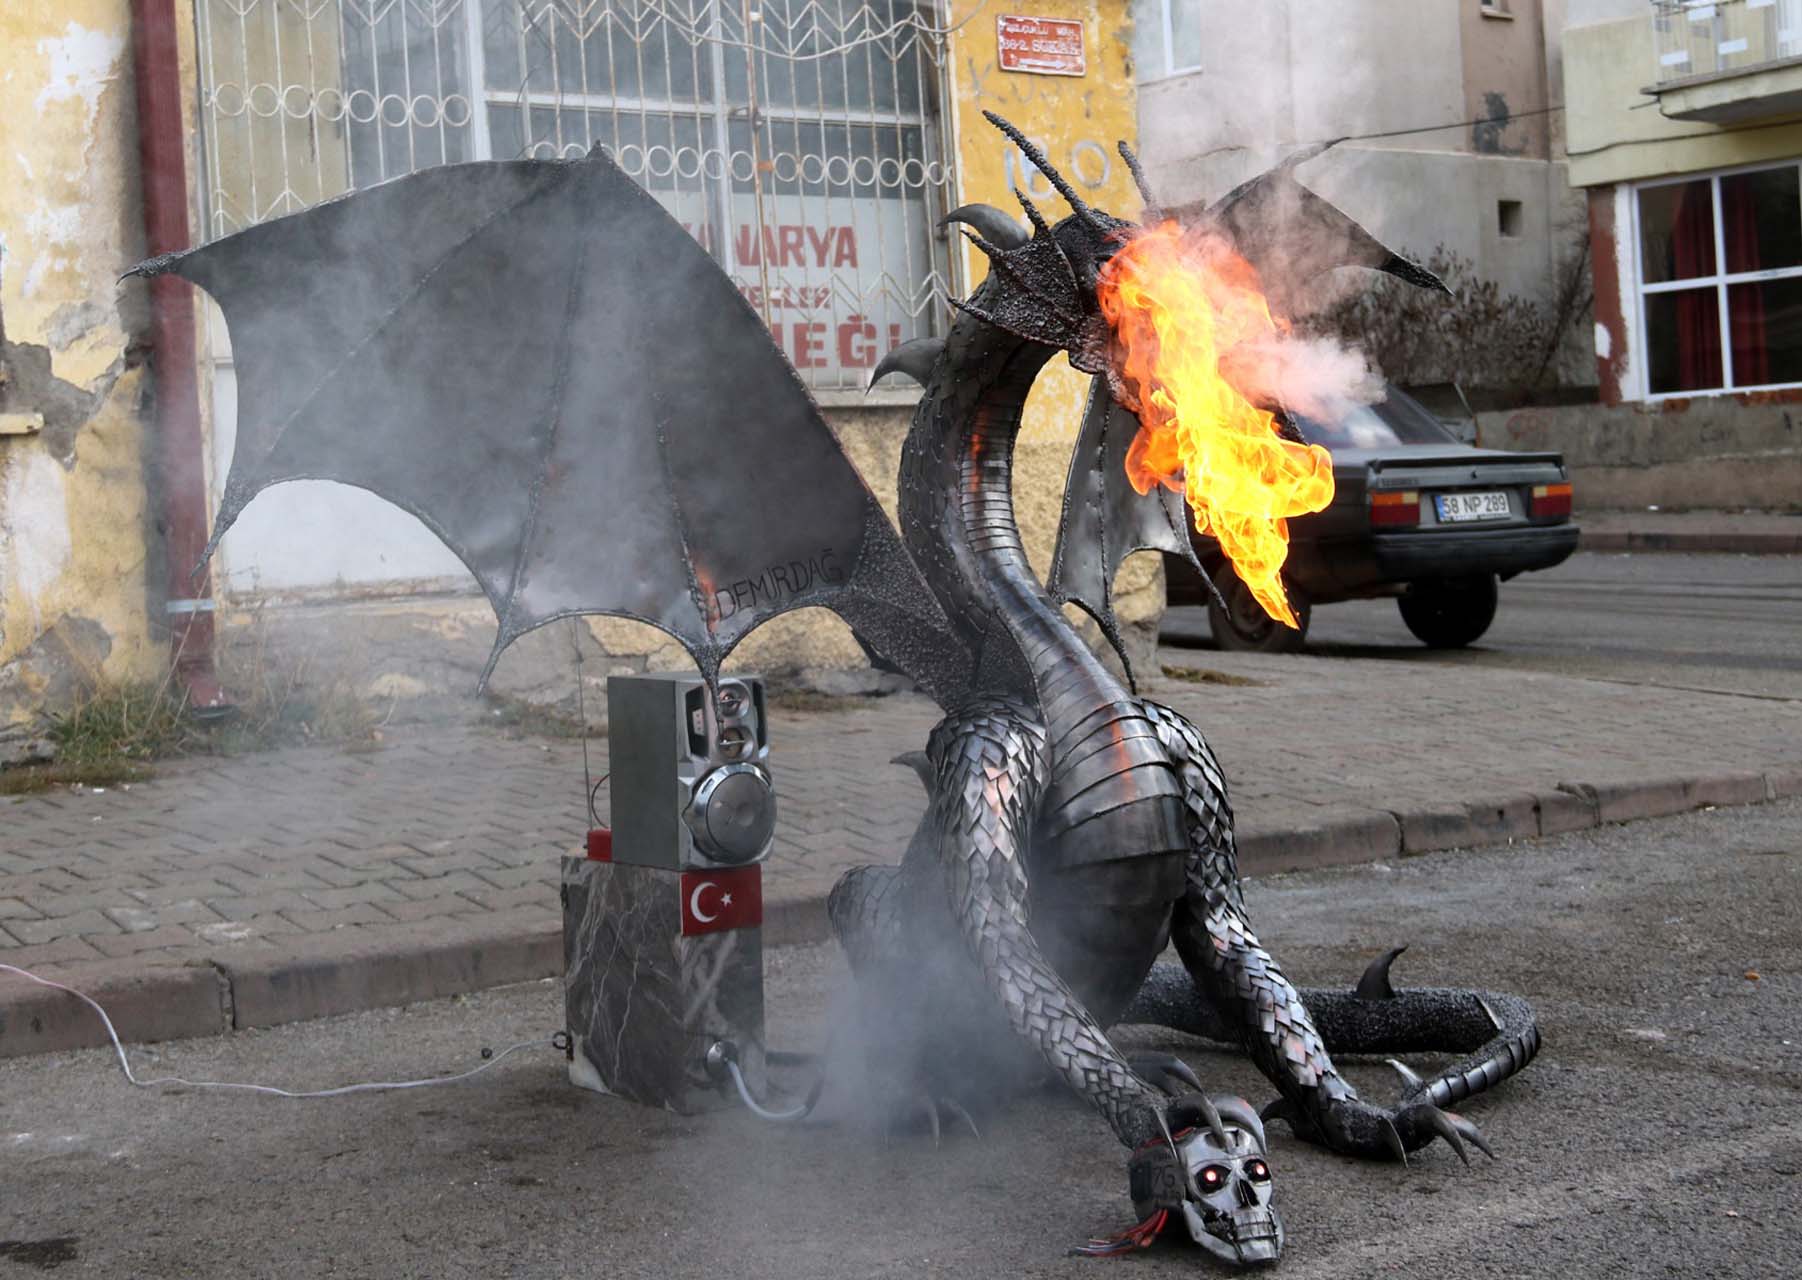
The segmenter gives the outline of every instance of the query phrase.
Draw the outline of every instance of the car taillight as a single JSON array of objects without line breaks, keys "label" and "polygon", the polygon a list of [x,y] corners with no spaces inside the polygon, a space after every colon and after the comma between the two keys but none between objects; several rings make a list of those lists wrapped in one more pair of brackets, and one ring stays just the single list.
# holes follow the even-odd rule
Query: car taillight
[{"label": "car taillight", "polygon": [[1531,493],[1530,516],[1535,517],[1569,516],[1572,511],[1572,485],[1567,482],[1534,486]]},{"label": "car taillight", "polygon": [[1374,492],[1370,498],[1370,523],[1374,526],[1418,525],[1420,518],[1420,499],[1418,491]]}]

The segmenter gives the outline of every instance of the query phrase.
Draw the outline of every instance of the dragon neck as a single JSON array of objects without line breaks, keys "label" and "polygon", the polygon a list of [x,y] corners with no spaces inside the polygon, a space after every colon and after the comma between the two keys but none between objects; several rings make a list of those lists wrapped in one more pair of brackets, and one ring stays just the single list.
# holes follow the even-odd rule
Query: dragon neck
[{"label": "dragon neck", "polygon": [[[954,625],[980,659],[979,668],[1027,672],[1035,689],[1043,689],[1054,674],[1066,683],[1076,670],[1087,672],[1110,689],[1115,682],[1064,617],[1029,565],[1014,514],[1012,484],[1014,453],[1025,400],[1041,368],[1057,351],[965,316],[959,318],[928,384],[903,449],[899,488],[901,529],[907,548]],[[1012,653],[997,656],[990,648],[1005,642]]]}]

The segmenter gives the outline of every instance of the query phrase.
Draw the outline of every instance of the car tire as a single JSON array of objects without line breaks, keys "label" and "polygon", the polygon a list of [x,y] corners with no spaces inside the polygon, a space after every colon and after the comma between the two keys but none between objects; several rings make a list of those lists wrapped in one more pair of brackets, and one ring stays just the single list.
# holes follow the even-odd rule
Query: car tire
[{"label": "car tire", "polygon": [[1452,578],[1413,582],[1397,601],[1402,619],[1412,633],[1429,648],[1445,649],[1466,647],[1483,635],[1493,622],[1499,602],[1499,583],[1494,573]]},{"label": "car tire", "polygon": [[1268,615],[1229,564],[1224,564],[1214,573],[1214,581],[1227,605],[1225,609],[1213,592],[1208,592],[1207,607],[1210,629],[1218,648],[1225,651],[1275,653],[1294,653],[1303,648],[1311,614],[1309,602],[1292,584],[1285,581],[1285,590],[1300,627],[1291,628]]}]

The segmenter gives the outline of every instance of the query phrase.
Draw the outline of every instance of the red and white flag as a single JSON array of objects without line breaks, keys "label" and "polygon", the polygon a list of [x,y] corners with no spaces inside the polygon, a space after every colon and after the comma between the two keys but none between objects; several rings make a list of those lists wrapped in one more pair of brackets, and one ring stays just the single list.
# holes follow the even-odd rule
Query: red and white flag
[{"label": "red and white flag", "polygon": [[680,874],[681,908],[681,935],[690,936],[760,925],[762,918],[761,866],[718,871],[686,871]]}]

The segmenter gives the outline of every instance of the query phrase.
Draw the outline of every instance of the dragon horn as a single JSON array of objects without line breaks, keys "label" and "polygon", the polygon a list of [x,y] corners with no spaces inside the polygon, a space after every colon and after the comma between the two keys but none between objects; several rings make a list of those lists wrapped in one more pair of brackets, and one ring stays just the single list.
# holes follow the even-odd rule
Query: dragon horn
[{"label": "dragon horn", "polygon": [[954,223],[962,223],[976,229],[982,236],[1006,249],[1023,247],[1030,239],[1030,233],[1014,219],[1001,210],[989,204],[973,203],[958,207],[939,221],[941,226]]},{"label": "dragon horn", "polygon": [[1052,166],[1042,150],[1030,141],[1019,128],[992,111],[984,110],[984,116],[1017,146],[1028,161],[1034,165],[1063,197],[1076,215],[1098,232],[1105,234],[1109,229],[1063,176]]},{"label": "dragon horn", "polygon": [[946,342],[941,338],[917,338],[901,344],[892,350],[878,363],[870,379],[871,388],[883,377],[892,372],[902,373],[923,386],[944,348]]}]

